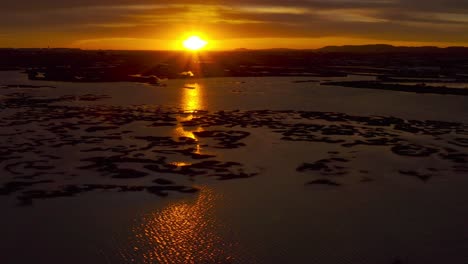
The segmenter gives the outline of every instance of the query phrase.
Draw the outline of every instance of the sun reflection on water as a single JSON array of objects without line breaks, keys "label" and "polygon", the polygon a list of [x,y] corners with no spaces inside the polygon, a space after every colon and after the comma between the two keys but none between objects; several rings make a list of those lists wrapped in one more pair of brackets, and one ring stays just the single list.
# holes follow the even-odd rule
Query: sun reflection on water
[{"label": "sun reflection on water", "polygon": [[[181,104],[183,111],[186,115],[177,118],[179,123],[176,127],[173,132],[175,137],[184,137],[191,138],[197,141],[197,139],[193,132],[199,132],[203,131],[203,128],[199,126],[195,128],[190,128],[188,129],[181,124],[181,122],[188,121],[192,120],[196,114],[197,111],[203,109],[203,86],[198,83],[185,83],[181,90]],[[201,154],[202,147],[197,143],[195,153],[197,154]]]},{"label": "sun reflection on water", "polygon": [[179,167],[189,166],[193,163],[185,162],[173,162],[169,164]]},{"label": "sun reflection on water", "polygon": [[136,259],[141,259],[145,263],[229,263],[233,261],[233,257],[230,255],[233,244],[225,242],[218,234],[217,229],[219,226],[215,219],[213,210],[218,197],[213,190],[206,188],[201,188],[201,192],[196,200],[192,202],[179,202],[171,204],[166,208],[159,212],[152,213],[144,218],[141,224],[134,229],[136,240],[134,248]]},{"label": "sun reflection on water", "polygon": [[198,83],[188,83],[184,85],[184,87],[182,97],[182,105],[184,109],[185,112],[193,112],[197,110],[201,110],[203,106],[202,105],[202,97],[203,87]]}]

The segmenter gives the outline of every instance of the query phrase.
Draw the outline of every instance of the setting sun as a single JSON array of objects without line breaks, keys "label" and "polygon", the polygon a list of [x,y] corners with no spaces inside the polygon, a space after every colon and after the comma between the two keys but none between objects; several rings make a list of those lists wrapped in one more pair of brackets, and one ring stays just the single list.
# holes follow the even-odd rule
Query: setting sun
[{"label": "setting sun", "polygon": [[184,47],[187,49],[195,51],[203,48],[209,43],[197,36],[191,36],[183,42]]}]

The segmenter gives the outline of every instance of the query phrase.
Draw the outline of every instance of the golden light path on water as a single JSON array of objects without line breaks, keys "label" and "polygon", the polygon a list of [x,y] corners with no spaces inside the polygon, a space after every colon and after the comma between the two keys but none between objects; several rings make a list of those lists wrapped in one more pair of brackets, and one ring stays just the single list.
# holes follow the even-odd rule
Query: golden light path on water
[{"label": "golden light path on water", "polygon": [[[203,107],[203,91],[204,87],[197,83],[186,83],[181,89],[181,105],[184,112],[188,114],[182,117],[178,117],[179,124],[176,127],[173,134],[177,137],[186,137],[191,138],[197,140],[197,139],[193,132],[198,132],[203,131],[203,127],[199,127],[188,129],[179,123],[185,121],[190,121],[194,116],[197,110],[201,110]],[[195,153],[201,154],[201,146],[197,143]]]},{"label": "golden light path on water", "polygon": [[204,87],[198,83],[188,83],[184,85],[182,95],[182,105],[185,111],[188,112],[192,112],[197,110],[201,110],[203,106],[203,89]]},{"label": "golden light path on water", "polygon": [[214,263],[232,263],[234,259],[232,255],[234,244],[225,242],[219,235],[218,232],[220,226],[215,217],[214,211],[215,205],[219,197],[213,190],[206,187],[201,187],[201,191],[195,201],[185,201],[175,202],[160,211],[146,215],[138,225],[133,230],[135,238],[134,242],[132,243],[134,251],[130,260],[139,263]]},{"label": "golden light path on water", "polygon": [[[137,218],[132,229],[129,245],[120,255],[129,263],[188,263],[232,263],[234,259],[233,254],[236,244],[226,242],[219,233],[223,227],[216,217],[215,210],[216,205],[222,202],[222,196],[209,187],[197,186],[200,190],[196,197],[192,196],[182,200],[175,200],[163,208],[154,211]],[[203,106],[203,87],[197,83],[187,83],[181,89],[181,107],[186,114],[178,118],[178,124],[173,133],[173,137],[189,137],[198,141],[193,132],[204,130],[200,127],[185,128],[180,122],[191,120]],[[177,166],[185,166],[190,164],[185,161],[176,161],[172,163]],[[195,152],[201,152],[198,144]]]}]

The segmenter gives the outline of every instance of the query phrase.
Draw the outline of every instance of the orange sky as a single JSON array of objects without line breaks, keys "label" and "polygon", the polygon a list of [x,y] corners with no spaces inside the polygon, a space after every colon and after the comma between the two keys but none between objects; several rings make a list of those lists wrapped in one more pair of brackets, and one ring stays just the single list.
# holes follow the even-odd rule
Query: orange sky
[{"label": "orange sky", "polygon": [[193,1],[174,0],[168,1],[132,0],[71,0],[67,1],[49,0],[38,1],[28,0],[15,0],[0,6],[0,47],[74,47],[88,49],[180,49],[182,40],[189,35],[194,34],[199,35],[209,41],[208,49],[216,50],[242,48],[258,49],[269,48],[317,48],[328,45],[387,43],[397,45],[420,46],[425,45],[448,46],[468,46],[468,3],[452,0],[441,1],[435,0],[301,0],[281,1],[265,0],[228,2],[219,0]]}]

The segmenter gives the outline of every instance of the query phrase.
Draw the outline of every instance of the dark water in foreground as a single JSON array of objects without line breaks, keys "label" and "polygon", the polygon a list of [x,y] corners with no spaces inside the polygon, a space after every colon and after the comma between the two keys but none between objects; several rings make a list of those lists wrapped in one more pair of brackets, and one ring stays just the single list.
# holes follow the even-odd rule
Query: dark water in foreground
[{"label": "dark water in foreground", "polygon": [[[358,90],[335,87],[322,87],[315,83],[293,83],[297,78],[220,78],[190,82],[170,81],[167,87],[155,87],[136,84],[82,84],[44,83],[58,88],[1,89],[0,154],[1,177],[0,202],[2,206],[0,256],[3,263],[466,263],[468,250],[467,165],[468,130],[466,122],[468,99],[464,97]],[[4,84],[43,84],[25,80],[20,74],[2,72]],[[195,89],[182,88],[189,85]]]}]

